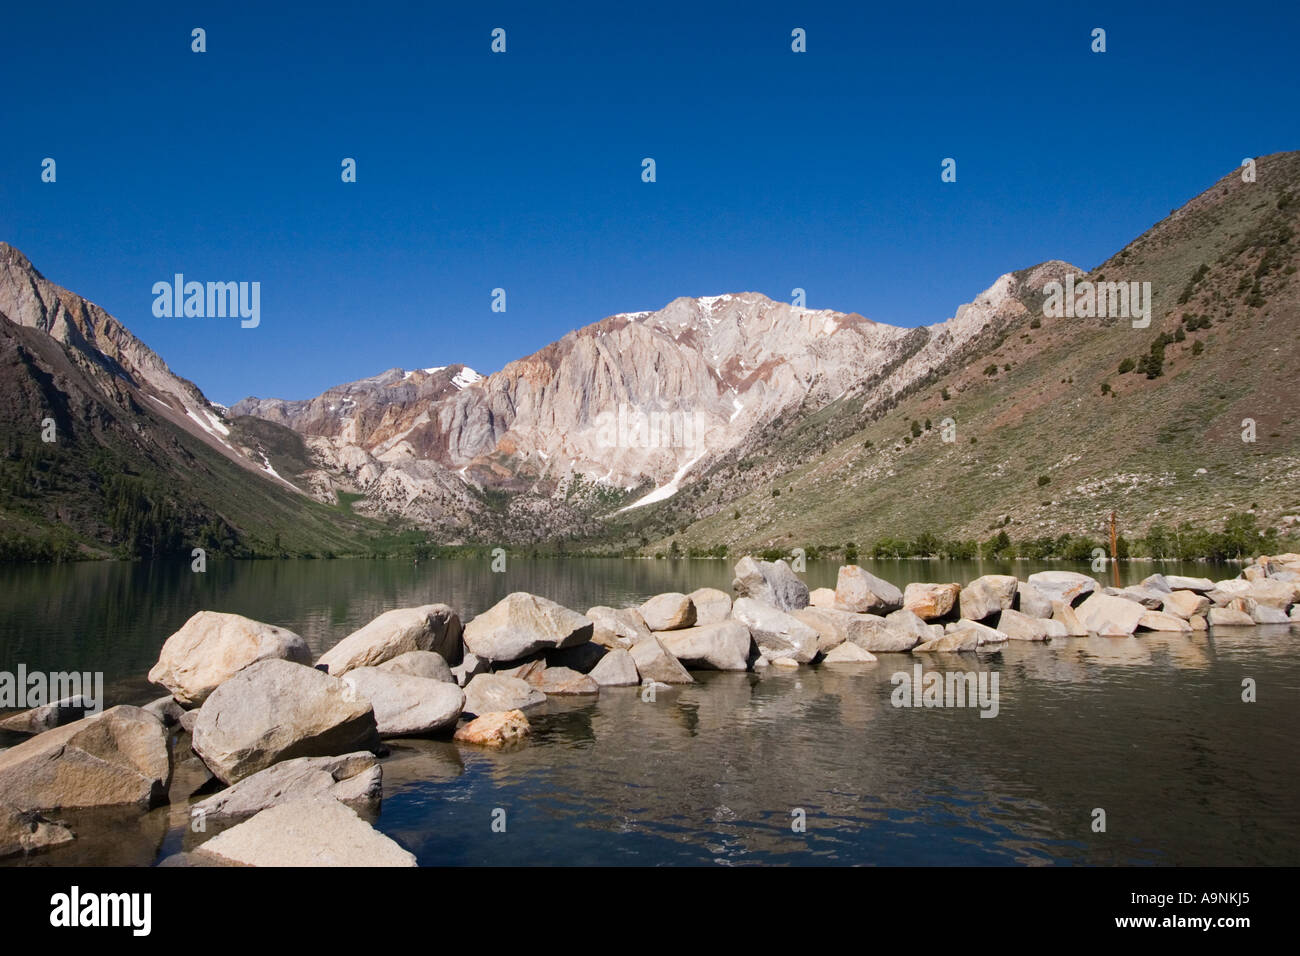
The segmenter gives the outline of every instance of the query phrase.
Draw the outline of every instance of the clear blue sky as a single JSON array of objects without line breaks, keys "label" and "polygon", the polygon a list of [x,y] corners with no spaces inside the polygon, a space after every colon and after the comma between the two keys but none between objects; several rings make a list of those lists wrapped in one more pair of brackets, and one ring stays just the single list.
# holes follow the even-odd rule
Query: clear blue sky
[{"label": "clear blue sky", "polygon": [[[1090,268],[1249,156],[1300,147],[1296,4],[1099,3],[719,4],[426,3],[292,4],[9,4],[0,34],[5,80],[0,128],[0,237],[23,249],[46,276],[106,307],[214,400],[229,403],[250,394],[298,399],[387,368],[467,363],[485,373],[612,312],[655,309],[677,296],[753,290],[784,299],[798,285],[809,303],[906,326],[942,321],[1005,272],[1056,257]],[[178,271],[192,279],[261,281],[261,327],[248,331],[230,319],[154,318],[150,287]],[[206,28],[208,53],[190,53],[190,28]],[[343,157],[358,159],[358,183],[339,181]],[[489,52],[491,29],[507,29],[507,54]],[[1107,53],[1090,53],[1090,30],[1107,29]],[[807,29],[808,53],[790,52],[792,28]],[[957,158],[957,183],[940,182],[941,159]],[[490,312],[492,288],[507,289],[508,312]],[[40,161],[56,158],[58,182],[40,182]],[[641,182],[641,159],[656,158],[658,182]]]}]

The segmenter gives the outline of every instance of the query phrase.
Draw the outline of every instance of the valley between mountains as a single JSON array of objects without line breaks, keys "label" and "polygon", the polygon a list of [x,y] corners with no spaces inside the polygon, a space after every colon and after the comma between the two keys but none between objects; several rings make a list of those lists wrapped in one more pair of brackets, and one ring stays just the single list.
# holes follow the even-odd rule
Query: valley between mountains
[{"label": "valley between mountains", "polygon": [[[1286,541],[1300,529],[1300,373],[1297,369],[1300,152],[1260,157],[1253,184],[1233,171],[1090,271],[1056,259],[1006,273],[944,320],[918,328],[891,327],[854,312],[804,308],[750,291],[672,300],[657,311],[611,315],[486,375],[438,355],[426,369],[393,368],[304,399],[248,397],[227,409],[214,404],[106,311],[46,279],[20,251],[0,242],[0,557],[23,560],[181,553],[198,546],[241,556],[379,554],[457,544],[644,555],[856,547],[937,553],[949,542],[1101,537],[1113,509],[1128,540],[1161,540],[1180,526],[1218,529],[1231,518]],[[1080,283],[1150,282],[1150,326],[1103,315],[1045,316],[1045,286],[1071,278]],[[42,421],[55,421],[58,441],[42,442]]]}]

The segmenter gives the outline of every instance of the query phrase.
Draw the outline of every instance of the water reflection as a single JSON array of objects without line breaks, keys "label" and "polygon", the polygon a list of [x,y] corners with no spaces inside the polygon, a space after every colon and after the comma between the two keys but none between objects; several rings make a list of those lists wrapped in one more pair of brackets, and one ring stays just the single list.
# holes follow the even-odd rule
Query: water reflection
[{"label": "water reflection", "polygon": [[[881,654],[875,664],[739,673],[700,672],[696,684],[660,689],[651,703],[635,688],[607,688],[597,697],[554,697],[533,719],[532,740],[497,753],[440,741],[399,741],[384,761],[385,801],[376,825],[429,864],[1068,864],[1294,865],[1300,861],[1300,800],[1294,786],[1294,739],[1300,723],[1299,629],[1280,626],[1196,633],[1009,643],[975,654],[930,655],[925,670],[998,672],[999,716],[981,719],[978,708],[894,708],[890,675],[916,665],[912,655]],[[413,567],[393,562],[281,562],[211,565],[207,576],[138,564],[6,570],[0,597],[0,668],[105,669],[111,702],[157,696],[142,680],[165,637],[199,608],[234,611],[295,629],[319,652],[390,607],[444,599],[470,617],[511,590],[532,590],[580,610],[595,604],[626,605],[663,590],[730,586],[729,562],[517,562],[504,576],[464,561]],[[186,830],[186,802],[207,777],[179,753],[172,806],[103,827],[86,820],[75,844],[31,861],[147,864],[206,840]],[[966,580],[996,568],[890,561],[875,571],[891,580]],[[835,565],[811,565],[806,578],[813,586],[834,584]],[[1240,700],[1244,676],[1260,687],[1256,704]],[[1096,808],[1107,810],[1107,832],[1091,831]],[[505,811],[505,832],[492,830],[496,811]]]}]

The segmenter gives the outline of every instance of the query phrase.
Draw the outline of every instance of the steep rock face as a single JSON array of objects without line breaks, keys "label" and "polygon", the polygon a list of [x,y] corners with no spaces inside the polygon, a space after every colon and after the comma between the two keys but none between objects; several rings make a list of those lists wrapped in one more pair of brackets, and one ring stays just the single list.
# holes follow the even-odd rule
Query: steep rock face
[{"label": "steep rock face", "polygon": [[[317,505],[292,480],[314,465],[301,436],[280,424],[251,417],[234,417],[208,401],[193,384],[169,371],[161,359],[102,309],[46,280],[21,252],[0,241],[0,488],[12,491],[0,494],[0,558],[48,560],[52,555],[84,556],[187,554],[197,545],[230,553],[352,553],[369,548],[370,538],[384,530],[370,520]],[[54,420],[55,442],[44,441],[44,420]]]},{"label": "steep rock face", "polygon": [[902,388],[984,327],[1012,295],[1006,276],[985,297],[950,321],[920,332],[876,323],[855,314],[797,307],[753,293],[675,299],[659,311],[615,315],[581,329],[485,378],[461,365],[407,372],[401,369],[333,388],[314,399],[296,402],[250,398],[233,405],[231,415],[253,415],[290,427],[304,436],[322,468],[310,478],[323,498],[332,497],[337,478],[367,498],[361,508],[403,515],[429,525],[468,524],[468,515],[483,512],[480,491],[491,488],[519,496],[513,507],[556,520],[579,521],[561,506],[581,484],[605,489],[615,504],[630,507],[667,498],[725,454],[743,445],[752,431],[793,410],[822,407],[890,371],[889,388]]},{"label": "steep rock face", "polygon": [[149,412],[198,437],[219,452],[244,467],[262,471],[288,487],[295,487],[275,474],[263,455],[234,441],[224,409],[209,402],[195,384],[174,374],[162,359],[102,308],[47,280],[18,249],[0,241],[0,312],[14,324],[41,331],[65,347],[69,356],[113,403],[129,407],[135,400],[147,407]]}]

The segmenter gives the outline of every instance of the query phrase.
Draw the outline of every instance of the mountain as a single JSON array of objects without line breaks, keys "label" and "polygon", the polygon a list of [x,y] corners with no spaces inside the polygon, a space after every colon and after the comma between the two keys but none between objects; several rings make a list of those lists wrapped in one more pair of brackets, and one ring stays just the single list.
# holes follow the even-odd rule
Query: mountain
[{"label": "mountain", "polygon": [[[1217,531],[1231,517],[1254,519],[1259,528],[1293,536],[1300,527],[1300,372],[1296,357],[1299,285],[1300,152],[1259,157],[1255,183],[1235,170],[1089,272],[1079,272],[1077,282],[1150,282],[1152,305],[1150,327],[1136,327],[1129,318],[1045,315],[1046,282],[1061,275],[1062,263],[1014,273],[965,312],[983,330],[925,375],[888,376],[820,409],[807,409],[777,422],[744,449],[725,457],[653,514],[609,532],[611,540],[646,550],[727,546],[735,550],[883,542],[882,552],[919,538],[983,540],[1003,531],[1018,542],[1067,535],[1100,537],[1113,509],[1126,536],[1186,524]],[[945,442],[941,421],[952,421],[954,441]]]},{"label": "mountain", "polygon": [[389,529],[321,505],[277,473],[276,463],[307,461],[302,441],[293,431],[256,420],[231,419],[104,310],[45,279],[17,249],[0,242],[0,520],[0,557],[25,557],[186,554],[195,546],[238,554],[369,550],[365,542]]},{"label": "mountain", "polygon": [[[1215,527],[1234,514],[1286,532],[1300,526],[1299,373],[1293,343],[1300,293],[1296,280],[1300,153],[1259,157],[1253,183],[1234,171],[1089,272],[1056,259],[1006,274],[944,321],[917,328],[896,328],[850,312],[808,309],[750,292],[674,300],[657,311],[609,315],[485,377],[461,364],[382,372],[302,401],[247,397],[227,411],[211,404],[103,311],[44,280],[14,249],[0,245],[0,314],[4,314],[5,414],[9,499],[0,499],[3,521],[39,527],[72,515],[74,528],[120,512],[102,465],[95,480],[64,478],[78,494],[21,499],[52,451],[32,444],[36,421],[61,408],[73,440],[132,458],[135,474],[165,477],[190,538],[214,521],[256,551],[274,550],[289,538],[303,550],[354,547],[377,527],[419,527],[441,543],[551,543],[607,552],[714,551],[880,543],[882,553],[932,550],[943,539],[976,540],[1004,532],[1022,541],[1098,534],[1112,509],[1129,535],[1186,522]],[[1121,290],[1150,305],[1146,321],[1115,312]],[[123,537],[120,527],[87,530],[100,543]],[[1089,308],[1088,290],[1100,292],[1101,309]]]},{"label": "mountain", "polygon": [[[1297,153],[1260,157],[1256,183],[1235,171],[1090,272],[1056,260],[1004,275],[947,320],[916,329],[895,328],[844,312],[804,309],[751,293],[676,299],[658,311],[612,315],[482,379],[455,365],[425,372],[396,369],[297,404],[248,398],[232,411],[270,419],[300,432],[321,466],[310,478],[323,498],[345,486],[371,514],[395,513],[457,540],[578,539],[614,550],[745,549],[919,536],[981,538],[1003,529],[1023,537],[1097,534],[1112,508],[1130,532],[1161,523],[1220,523],[1227,514],[1253,509],[1263,524],[1291,529],[1300,506],[1286,481],[1296,469],[1294,328]],[[1128,317],[1056,317],[1046,309],[1049,283],[1150,282],[1151,325],[1136,328]],[[1246,418],[1257,421],[1255,443],[1239,439]],[[945,443],[938,423],[951,418],[956,440]]]},{"label": "mountain", "polygon": [[[612,315],[484,378],[462,365],[408,372],[398,369],[331,389],[316,399],[295,402],[250,398],[232,405],[232,414],[255,416],[293,429],[303,436],[322,466],[304,476],[323,499],[345,492],[363,495],[372,513],[394,512],[452,535],[486,531],[504,540],[603,533],[602,515],[629,511],[666,498],[781,416],[817,409],[872,387],[881,393],[903,391],[964,350],[1009,310],[1023,310],[1008,275],[948,321],[926,329],[903,329],[870,321],[858,314],[803,308],[751,293],[676,299],[658,311]],[[1069,266],[1048,263],[1041,275],[1063,275]]]}]

